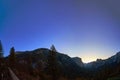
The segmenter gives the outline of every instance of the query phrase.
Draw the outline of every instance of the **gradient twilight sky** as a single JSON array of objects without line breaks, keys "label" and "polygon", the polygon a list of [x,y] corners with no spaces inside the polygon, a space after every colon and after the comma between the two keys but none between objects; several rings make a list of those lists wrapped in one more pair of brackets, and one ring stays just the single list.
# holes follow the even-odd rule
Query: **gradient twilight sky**
[{"label": "gradient twilight sky", "polygon": [[5,55],[9,55],[9,50],[13,45],[17,51],[32,50],[34,49],[43,47],[48,48],[53,44],[55,45],[58,51],[67,54],[72,57],[78,56],[82,58],[84,62],[87,62],[95,60],[98,58],[102,58],[103,59],[111,56],[115,54],[120,50],[120,0],[0,0],[0,40],[2,40],[3,48],[4,46]]}]

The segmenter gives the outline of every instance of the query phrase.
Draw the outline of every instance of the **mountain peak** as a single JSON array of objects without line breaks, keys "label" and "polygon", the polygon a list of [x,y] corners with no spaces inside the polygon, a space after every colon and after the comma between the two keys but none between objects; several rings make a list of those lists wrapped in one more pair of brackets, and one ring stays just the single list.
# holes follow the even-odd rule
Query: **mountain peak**
[{"label": "mountain peak", "polygon": [[85,66],[84,65],[81,58],[77,57],[76,57],[71,58],[76,62],[76,64],[80,66],[81,67]]}]

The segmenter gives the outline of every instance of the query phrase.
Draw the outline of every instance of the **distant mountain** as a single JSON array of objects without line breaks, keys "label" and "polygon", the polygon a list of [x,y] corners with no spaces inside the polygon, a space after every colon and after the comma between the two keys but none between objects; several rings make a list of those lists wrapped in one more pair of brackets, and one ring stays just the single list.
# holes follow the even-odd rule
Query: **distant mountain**
[{"label": "distant mountain", "polygon": [[[78,74],[78,76],[83,73],[81,67],[82,65],[83,67],[83,63],[81,61],[81,65],[77,64],[77,62],[75,62],[80,60],[76,60],[79,58],[72,58],[65,54],[64,54],[57,52],[57,56],[56,57],[60,67],[62,70],[60,71],[64,71],[62,73],[64,74],[72,77],[73,76],[77,76]],[[42,65],[46,66],[47,63],[46,63],[48,59],[47,58],[49,54],[49,51],[51,50],[44,48],[39,48],[41,49],[37,49],[32,51],[22,51],[24,52],[20,51],[17,51],[16,53],[17,57],[20,61],[21,63],[23,59],[24,60],[28,59],[28,56],[31,56],[32,60],[32,64],[34,65],[34,68],[37,64],[38,63],[41,61],[45,64]]]},{"label": "distant mountain", "polygon": [[[84,80],[84,78],[88,78],[88,79],[89,80],[89,78],[95,78],[93,79],[95,80],[105,80],[111,77],[113,77],[120,74],[120,52],[119,52],[115,55],[107,59],[101,60],[103,59],[98,59],[95,61],[88,63],[87,64],[82,62],[82,59],[78,57],[74,57],[72,58],[67,55],[62,53],[56,52],[56,53],[57,62],[59,63],[59,67],[61,70],[61,74],[66,76],[70,78],[79,76],[80,77],[82,76]],[[16,52],[16,56],[19,62],[19,63],[23,63],[24,61],[24,63],[28,61],[29,57],[31,57],[32,64],[33,68],[37,68],[36,67],[40,61],[41,62],[43,63],[40,65],[44,66],[44,72],[46,72],[46,68],[48,59],[48,56],[51,50],[46,48],[38,48],[40,49],[36,49],[31,51],[18,51]],[[57,51],[53,46],[52,50],[53,48],[56,51]]]},{"label": "distant mountain", "polygon": [[85,64],[84,63],[85,67],[85,68],[94,69],[94,70],[99,68],[105,65],[109,65],[115,63],[113,64],[117,63],[116,64],[120,63],[120,52],[117,53],[117,54],[107,59],[101,60],[103,59],[98,59],[95,61]]},{"label": "distant mountain", "polygon": [[81,58],[77,57],[73,57],[72,60],[74,60],[79,67],[84,67],[84,63],[83,63]]},{"label": "distant mountain", "polygon": [[[117,53],[117,54],[107,59],[101,60],[103,59],[97,59],[96,61],[88,63],[89,64],[84,64],[84,68],[86,69],[90,76],[97,78],[94,80],[106,80],[111,77],[119,77],[116,75],[120,75],[120,52]],[[119,78],[120,80],[120,77]]]}]

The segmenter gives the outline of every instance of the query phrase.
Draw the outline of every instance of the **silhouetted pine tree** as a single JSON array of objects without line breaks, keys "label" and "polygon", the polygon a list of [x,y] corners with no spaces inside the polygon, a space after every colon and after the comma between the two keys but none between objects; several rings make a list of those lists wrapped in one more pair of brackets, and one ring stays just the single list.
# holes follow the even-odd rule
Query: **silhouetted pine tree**
[{"label": "silhouetted pine tree", "polygon": [[48,73],[52,76],[52,80],[58,80],[60,74],[59,73],[59,69],[57,60],[56,55],[56,50],[54,46],[52,45],[51,49],[49,53],[48,60]]},{"label": "silhouetted pine tree", "polygon": [[3,58],[3,49],[2,44],[0,39],[0,58]]},{"label": "silhouetted pine tree", "polygon": [[57,51],[54,45],[53,44],[50,48],[51,51],[57,52]]},{"label": "silhouetted pine tree", "polygon": [[15,67],[16,61],[16,56],[14,47],[13,46],[10,50],[9,60],[9,64],[11,67]]}]

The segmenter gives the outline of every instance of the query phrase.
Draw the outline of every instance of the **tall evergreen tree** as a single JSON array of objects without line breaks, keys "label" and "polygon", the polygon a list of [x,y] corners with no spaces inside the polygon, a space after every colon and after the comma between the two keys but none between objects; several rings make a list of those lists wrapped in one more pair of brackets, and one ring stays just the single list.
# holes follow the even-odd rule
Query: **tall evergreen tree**
[{"label": "tall evergreen tree", "polygon": [[3,56],[3,49],[2,44],[0,39],[0,58],[4,57]]},{"label": "tall evergreen tree", "polygon": [[60,74],[59,73],[59,69],[57,60],[56,53],[57,53],[55,47],[52,45],[51,49],[48,56],[48,73],[52,76],[52,80],[58,80]]},{"label": "tall evergreen tree", "polygon": [[9,61],[10,66],[14,67],[16,63],[16,59],[15,50],[13,46],[10,50]]},{"label": "tall evergreen tree", "polygon": [[54,45],[53,44],[50,48],[51,51],[56,52],[57,52],[57,51]]}]

